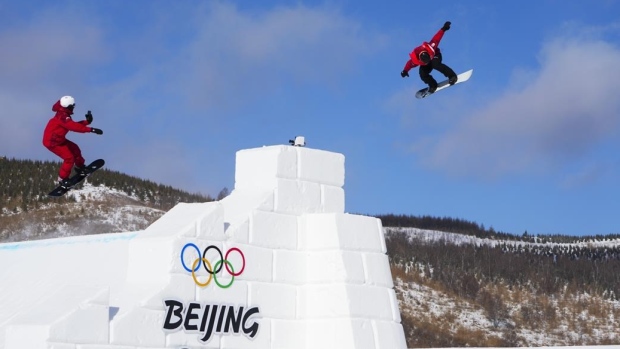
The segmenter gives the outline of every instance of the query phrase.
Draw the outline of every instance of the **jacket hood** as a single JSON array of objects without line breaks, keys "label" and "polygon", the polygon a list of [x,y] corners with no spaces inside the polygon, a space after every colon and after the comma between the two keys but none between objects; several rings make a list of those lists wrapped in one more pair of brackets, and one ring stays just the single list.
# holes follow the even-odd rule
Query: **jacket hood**
[{"label": "jacket hood", "polygon": [[64,107],[60,104],[60,100],[58,100],[54,105],[53,104],[52,111],[57,112],[64,112],[70,115],[74,114],[72,113],[74,112],[69,109]]}]

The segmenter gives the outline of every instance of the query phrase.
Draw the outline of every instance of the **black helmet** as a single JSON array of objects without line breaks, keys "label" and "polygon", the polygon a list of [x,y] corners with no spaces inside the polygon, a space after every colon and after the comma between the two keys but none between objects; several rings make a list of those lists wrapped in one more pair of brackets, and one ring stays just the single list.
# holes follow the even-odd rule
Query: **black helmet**
[{"label": "black helmet", "polygon": [[422,51],[419,55],[419,59],[422,63],[427,64],[431,61],[431,59],[429,53],[425,51]]}]

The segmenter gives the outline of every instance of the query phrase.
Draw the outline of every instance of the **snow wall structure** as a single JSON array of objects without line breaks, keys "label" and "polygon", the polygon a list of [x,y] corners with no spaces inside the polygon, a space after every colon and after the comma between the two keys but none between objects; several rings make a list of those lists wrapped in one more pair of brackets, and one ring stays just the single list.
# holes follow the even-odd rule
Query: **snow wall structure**
[{"label": "snow wall structure", "polygon": [[180,203],[143,231],[126,233],[74,237],[0,245],[0,349],[50,349],[227,348],[300,349],[332,348],[343,349],[405,349],[406,343],[388,260],[381,221],[376,218],[345,213],[344,158],[342,154],[295,146],[269,146],[236,152],[235,190],[221,201],[202,203]]}]

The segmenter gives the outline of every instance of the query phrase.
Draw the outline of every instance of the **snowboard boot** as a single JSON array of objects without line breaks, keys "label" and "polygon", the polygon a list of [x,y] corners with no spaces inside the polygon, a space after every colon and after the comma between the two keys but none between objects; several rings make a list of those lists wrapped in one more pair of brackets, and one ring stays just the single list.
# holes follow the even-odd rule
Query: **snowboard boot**
[{"label": "snowboard boot", "polygon": [[429,95],[430,94],[434,93],[437,89],[437,83],[433,83],[435,84],[429,84],[428,91]]},{"label": "snowboard boot", "polygon": [[449,77],[449,80],[448,81],[450,85],[454,85],[458,80],[458,76],[456,75]]},{"label": "snowboard boot", "polygon": [[60,177],[58,177],[58,185],[64,188],[66,188],[70,187],[71,182],[69,178],[63,179]]},{"label": "snowboard boot", "polygon": [[80,166],[82,167],[74,166],[76,174],[78,174],[82,176],[85,176],[87,174],[87,170],[86,166]]}]

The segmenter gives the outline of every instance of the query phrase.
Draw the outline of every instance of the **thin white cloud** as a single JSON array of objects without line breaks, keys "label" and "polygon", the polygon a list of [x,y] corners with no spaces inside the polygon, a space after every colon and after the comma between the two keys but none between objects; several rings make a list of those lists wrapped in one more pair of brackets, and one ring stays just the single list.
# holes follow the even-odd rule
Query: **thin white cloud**
[{"label": "thin white cloud", "polygon": [[359,68],[364,58],[372,52],[381,48],[383,39],[363,31],[359,23],[341,14],[336,10],[327,8],[311,8],[300,5],[292,7],[282,7],[259,13],[243,13],[232,5],[213,2],[206,14],[201,14],[195,40],[179,53],[178,67],[173,67],[174,74],[170,74],[179,78],[178,84],[185,87],[186,96],[193,105],[201,108],[251,102],[269,91],[273,91],[286,82],[290,86],[312,83],[320,83],[325,86],[333,86]]},{"label": "thin white cloud", "polygon": [[525,72],[530,82],[524,86],[523,80],[517,76],[520,88],[506,92],[499,98],[482,109],[469,115],[451,129],[431,140],[426,139],[411,147],[425,165],[453,174],[486,177],[525,173],[552,172],[574,161],[584,157],[602,142],[617,134],[620,126],[620,99],[616,96],[620,86],[620,48],[602,40],[586,41],[575,39],[558,39],[546,44],[539,54],[540,70],[535,74]]},{"label": "thin white cloud", "polygon": [[0,78],[19,84],[30,84],[34,80],[39,81],[47,78],[72,79],[80,76],[84,69],[97,61],[104,60],[107,51],[102,47],[102,34],[98,27],[78,19],[72,19],[71,13],[63,16],[63,20],[59,20],[57,15],[46,12],[42,15],[37,16],[23,26],[10,28],[0,32],[0,45],[4,48],[2,54],[2,63],[0,67]]}]

